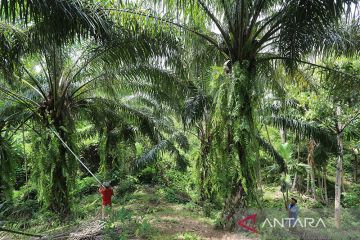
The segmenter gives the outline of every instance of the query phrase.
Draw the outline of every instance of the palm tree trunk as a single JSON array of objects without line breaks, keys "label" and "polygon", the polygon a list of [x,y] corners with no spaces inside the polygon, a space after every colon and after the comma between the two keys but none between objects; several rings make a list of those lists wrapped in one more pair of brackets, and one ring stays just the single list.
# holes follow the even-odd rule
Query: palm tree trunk
[{"label": "palm tree trunk", "polygon": [[233,133],[228,134],[227,149],[229,149],[229,156],[236,156],[237,161],[239,161],[240,171],[237,176],[234,176],[235,181],[232,182],[231,193],[224,206],[224,222],[229,223],[228,216],[234,213],[237,209],[245,207],[247,202],[251,201],[258,203],[256,192],[257,188],[256,177],[256,152],[257,150],[255,136],[255,123],[253,111],[253,100],[252,92],[254,73],[247,63],[242,63],[236,62],[233,68],[234,70],[234,76],[231,81],[235,81],[232,102],[233,102],[232,106],[233,108],[230,117],[231,121],[229,127]]},{"label": "palm tree trunk", "polygon": [[6,146],[7,142],[3,136],[1,134],[1,130],[0,132],[0,203],[4,202],[7,200],[11,200],[12,198],[12,190],[13,182],[9,181],[13,175],[13,171],[11,153],[10,155],[8,151],[10,146]]},{"label": "palm tree trunk", "polygon": [[[238,112],[234,119],[235,130],[237,134],[233,134],[233,141],[237,151],[238,158],[241,168],[241,175],[243,179],[238,182],[236,189],[240,187],[246,187],[248,196],[257,198],[254,194],[256,191],[256,171],[254,163],[257,159],[253,159],[256,155],[257,145],[256,147],[254,138],[255,132],[255,121],[253,111],[253,101],[255,101],[251,95],[254,77],[254,69],[251,69],[251,64],[248,66],[240,64],[234,70],[236,83],[235,84],[235,107]],[[248,186],[241,186],[245,182]]]},{"label": "palm tree trunk", "polygon": [[[280,131],[279,129],[282,144],[283,144],[287,142],[287,132],[285,127],[284,126],[280,126]],[[286,107],[284,101],[281,101],[281,105],[283,105],[280,107],[284,108]]]},{"label": "palm tree trunk", "polygon": [[324,194],[325,200],[324,198],[326,205],[328,202],[327,186],[327,168],[325,164],[323,167],[323,182],[324,190]]},{"label": "palm tree trunk", "polygon": [[357,177],[358,167],[358,158],[356,152],[354,155],[355,160],[354,158],[354,182],[357,183],[358,175]]},{"label": "palm tree trunk", "polygon": [[[280,135],[282,143],[283,144],[284,144],[288,141],[287,140],[286,128],[282,126],[280,129]],[[289,190],[287,185],[286,190],[286,202],[288,202],[288,194]],[[286,177],[286,174],[285,175]]]},{"label": "palm tree trunk", "polygon": [[324,184],[323,180],[324,180],[323,176],[320,175],[320,171],[319,171],[317,176],[318,178],[318,186],[320,190],[321,201],[324,202],[325,202],[324,195]]},{"label": "palm tree trunk", "polygon": [[315,141],[312,139],[310,139],[308,146],[308,163],[310,166],[310,170],[311,184],[311,188],[312,198],[315,199],[316,199],[316,193],[315,178],[314,153],[315,145]]},{"label": "palm tree trunk", "polygon": [[104,130],[104,144],[102,150],[102,156],[100,164],[101,164],[101,168],[100,166],[101,171],[105,176],[105,178],[110,179],[112,175],[112,171],[114,159],[113,154],[113,149],[116,147],[114,142],[115,142],[111,133],[111,132],[114,128],[113,124],[108,122]]},{"label": "palm tree trunk", "polygon": [[308,196],[310,189],[310,172],[311,171],[307,170],[307,174],[306,185],[306,193]]},{"label": "palm tree trunk", "polygon": [[[297,171],[295,167],[295,173],[292,186],[291,191],[294,191],[296,189],[297,179]],[[297,164],[299,164],[300,158],[300,145],[298,141],[297,148]]]},{"label": "palm tree trunk", "polygon": [[[67,216],[70,212],[69,196],[67,183],[67,179],[63,172],[65,172],[64,165],[66,161],[66,150],[64,146],[60,144],[59,147],[59,155],[55,162],[55,166],[52,172],[51,185],[51,190],[50,209],[54,212],[59,214],[63,217]],[[62,137],[64,135],[59,135]]]},{"label": "palm tree trunk", "polygon": [[315,171],[313,167],[312,168],[310,173],[311,179],[311,187],[312,197],[315,201],[316,199],[316,191],[315,176]]},{"label": "palm tree trunk", "polygon": [[297,172],[295,172],[295,173],[292,185],[291,190],[291,191],[295,191],[296,187],[297,177]]},{"label": "palm tree trunk", "polygon": [[205,129],[204,128],[201,134],[201,153],[199,158],[198,159],[199,178],[200,196],[200,201],[202,204],[205,203],[208,198],[209,190],[210,185],[206,182],[209,180],[209,168],[208,157],[210,150],[211,143],[211,139],[210,137],[206,137]]},{"label": "palm tree trunk", "polygon": [[107,179],[111,178],[112,173],[113,165],[114,160],[113,153],[112,151],[115,146],[112,145],[111,141],[111,137],[107,137],[106,141],[105,150],[105,163],[104,167],[105,171],[105,176]]},{"label": "palm tree trunk", "polygon": [[341,107],[337,105],[336,110],[336,132],[337,138],[338,152],[338,156],[336,168],[335,192],[335,224],[337,228],[339,228],[341,223],[341,188],[342,182],[343,166],[343,152],[342,131],[342,125],[340,121],[341,111]]},{"label": "palm tree trunk", "polygon": [[200,142],[200,155],[198,159],[197,166],[199,177],[200,199],[200,203],[203,204],[209,199],[209,194],[211,191],[211,187],[209,183],[210,173],[209,155],[211,147],[212,138],[208,127],[208,115],[206,109],[201,123],[198,127]]},{"label": "palm tree trunk", "polygon": [[286,143],[287,141],[287,132],[285,128],[286,127],[280,127],[280,133],[281,141],[282,143]]},{"label": "palm tree trunk", "polygon": [[24,163],[25,177],[25,181],[26,185],[28,183],[28,179],[27,164],[27,159],[25,145],[25,131],[24,126],[23,124],[22,131],[23,149],[24,159]]}]

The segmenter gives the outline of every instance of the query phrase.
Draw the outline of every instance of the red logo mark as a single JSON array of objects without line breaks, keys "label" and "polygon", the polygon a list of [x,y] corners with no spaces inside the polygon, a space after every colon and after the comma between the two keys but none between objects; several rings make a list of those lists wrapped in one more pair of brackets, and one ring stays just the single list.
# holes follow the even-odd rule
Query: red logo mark
[{"label": "red logo mark", "polygon": [[257,233],[257,230],[251,227],[244,224],[246,221],[251,220],[254,225],[256,222],[256,215],[258,214],[253,214],[243,219],[238,221],[237,223],[239,226],[243,226],[242,227],[255,233]]}]

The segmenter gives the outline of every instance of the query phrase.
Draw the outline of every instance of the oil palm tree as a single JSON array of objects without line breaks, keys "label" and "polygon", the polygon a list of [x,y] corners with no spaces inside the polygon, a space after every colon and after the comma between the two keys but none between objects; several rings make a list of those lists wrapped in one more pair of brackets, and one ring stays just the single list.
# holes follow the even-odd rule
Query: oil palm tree
[{"label": "oil palm tree", "polygon": [[[161,46],[157,40],[141,41],[141,37],[145,40],[145,35],[127,35],[110,45],[98,46],[90,41],[83,50],[76,47],[60,47],[55,44],[47,44],[42,52],[36,55],[23,56],[14,75],[15,81],[13,85],[5,83],[1,85],[2,98],[7,101],[15,102],[22,119],[21,124],[31,121],[39,125],[35,127],[43,134],[40,138],[42,145],[48,146],[48,150],[54,159],[49,164],[49,158],[43,158],[48,163],[41,166],[46,166],[40,174],[40,179],[46,179],[46,173],[51,173],[50,186],[47,196],[51,196],[48,206],[55,212],[66,215],[70,212],[69,197],[69,181],[73,178],[74,170],[74,160],[69,156],[65,147],[52,135],[51,131],[56,131],[62,139],[74,148],[72,140],[75,135],[75,123],[79,120],[94,115],[96,111],[104,111],[108,109],[116,109],[123,106],[107,96],[113,94],[116,87],[116,81],[120,79],[124,82],[137,79],[144,81],[152,79],[154,83],[159,83],[169,81],[174,77],[169,70],[165,70],[155,64],[149,63],[149,59],[157,57],[166,59],[163,48],[170,49],[169,45]],[[30,69],[34,64],[36,69]],[[133,37],[140,41],[134,41]],[[131,115],[131,111],[126,112]],[[45,130],[50,128],[50,132]]]},{"label": "oil palm tree", "polygon": [[[312,1],[308,0],[300,1],[273,1],[261,0],[257,1],[237,0],[213,1],[182,1],[155,1],[166,14],[159,16],[159,9],[147,10],[114,8],[109,10],[119,11],[132,15],[143,16],[144,20],[152,19],[162,24],[167,24],[181,28],[187,33],[193,33],[210,44],[228,60],[226,64],[230,72],[224,79],[214,100],[218,103],[213,126],[218,134],[215,137],[219,152],[224,152],[217,157],[238,162],[238,170],[230,186],[232,198],[240,195],[240,200],[235,205],[240,206],[252,199],[256,201],[256,168],[258,164],[256,160],[257,145],[256,136],[256,109],[259,102],[259,96],[262,91],[261,86],[260,70],[269,65],[269,61],[280,60],[290,69],[295,68],[298,63],[314,64],[306,62],[303,58],[308,53],[321,53],[326,46],[321,43],[334,22],[337,22],[345,11],[346,5],[354,1]],[[214,28],[219,34],[212,33]]]},{"label": "oil palm tree", "polygon": [[[101,169],[109,179],[114,176],[111,171],[114,166],[118,166],[118,172],[130,172],[139,168],[156,160],[158,153],[164,151],[172,153],[177,161],[179,167],[184,169],[186,165],[183,158],[175,146],[177,143],[179,147],[186,149],[188,144],[184,135],[176,130],[172,117],[176,111],[171,106],[178,103],[168,101],[161,93],[161,88],[153,95],[151,92],[151,83],[147,82],[146,86],[138,87],[142,84],[138,81],[135,87],[132,83],[124,81],[122,85],[119,80],[119,85],[122,92],[131,88],[137,88],[142,90],[134,94],[120,93],[116,94],[116,109],[112,109],[100,111],[91,114],[88,119],[93,123],[93,128],[87,130],[91,132],[98,132],[100,136],[100,141],[101,149],[100,153],[101,161]],[[139,139],[140,136],[147,137],[153,146],[148,152],[145,152],[143,156],[137,157],[135,144]],[[131,162],[125,164],[123,158],[127,154],[118,150],[124,151],[131,151],[133,156]],[[167,115],[158,113],[166,111]],[[176,109],[180,106],[174,106]]]},{"label": "oil palm tree", "polygon": [[0,106],[0,164],[1,168],[0,187],[0,203],[4,202],[11,199],[13,187],[14,175],[14,169],[16,161],[18,155],[13,141],[11,132],[9,131],[9,127],[11,130],[13,122],[11,121],[13,116],[14,112],[10,112],[6,111],[7,108],[3,106]]},{"label": "oil palm tree", "polygon": [[329,105],[333,107],[333,109],[328,109],[332,116],[329,121],[324,123],[331,132],[336,135],[337,156],[336,169],[335,192],[335,223],[337,228],[340,228],[341,218],[341,192],[344,187],[343,183],[344,179],[343,170],[343,160],[345,147],[344,146],[344,135],[352,136],[356,136],[358,132],[350,130],[352,125],[359,121],[360,115],[360,111],[350,111],[351,113],[346,114],[344,110],[347,104],[348,109],[359,109],[359,100],[357,92],[359,91],[358,80],[358,76],[360,76],[360,72],[358,67],[355,67],[351,59],[346,61],[337,61],[330,63],[337,65],[336,67],[351,74],[355,77],[344,76],[337,73],[327,73],[324,77],[324,87],[331,97],[327,99]]}]

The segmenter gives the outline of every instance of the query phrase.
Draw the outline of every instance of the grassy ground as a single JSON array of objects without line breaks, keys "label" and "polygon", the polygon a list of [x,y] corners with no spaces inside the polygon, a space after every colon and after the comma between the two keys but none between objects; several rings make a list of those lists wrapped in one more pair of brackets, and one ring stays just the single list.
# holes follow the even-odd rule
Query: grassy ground
[{"label": "grassy ground", "polygon": [[[106,221],[101,221],[101,198],[96,192],[82,197],[75,205],[73,218],[66,223],[54,221],[51,215],[47,217],[42,214],[37,215],[26,230],[27,232],[38,233],[46,236],[50,239],[161,239],[168,240],[185,239],[189,240],[202,239],[251,239],[249,236],[230,233],[217,229],[215,220],[217,212],[213,211],[210,217],[205,217],[201,208],[191,202],[181,203],[181,199],[172,198],[165,194],[162,188],[155,186],[142,186],[133,192],[124,195],[116,194],[113,200],[113,208],[107,210],[107,217]],[[20,236],[3,234],[0,239],[29,239]]]},{"label": "grassy ground", "polygon": [[[113,208],[107,212],[108,217],[105,222],[101,220],[101,198],[97,192],[97,187],[93,186],[86,191],[82,188],[80,192],[85,193],[73,197],[77,200],[73,205],[73,216],[65,222],[60,221],[52,214],[36,209],[32,215],[30,213],[35,205],[31,205],[31,201],[27,201],[25,206],[19,207],[19,213],[14,212],[13,216],[17,225],[9,226],[13,229],[18,229],[47,236],[51,239],[157,239],[171,240],[184,239],[190,240],[195,239],[275,239],[274,236],[289,236],[288,229],[260,229],[261,234],[255,234],[250,232],[230,233],[216,228],[219,211],[212,209],[210,216],[205,216],[202,208],[195,204],[186,197],[170,191],[163,187],[148,185],[139,185],[130,191],[123,191],[119,188],[114,190],[116,194],[113,200]],[[307,229],[307,234],[325,239],[339,239],[351,231],[353,237],[357,234],[354,217],[355,212],[350,212],[349,216],[343,218],[345,229],[335,231],[331,229]],[[278,187],[264,186],[263,208],[278,210],[279,217],[286,217],[284,206],[283,196]],[[303,215],[305,216],[307,210],[321,208],[321,204],[304,195],[295,192],[290,193],[289,197],[296,197]],[[30,239],[14,235],[0,233],[0,239]],[[290,235],[295,239],[308,239],[302,237],[303,231]],[[333,213],[331,208],[325,224],[331,224]],[[27,219],[25,213],[30,215]],[[327,238],[331,235],[335,238]]]},{"label": "grassy ground", "polygon": [[[176,203],[176,199],[170,199],[170,203],[164,196],[163,189],[155,187],[142,187],[131,194],[124,198],[115,198],[114,205],[111,215],[112,216],[105,227],[105,233],[109,236],[122,236],[124,240],[125,238],[136,239],[162,239],[166,240],[185,239],[248,239],[247,237],[228,233],[215,228],[215,216],[205,217],[200,208],[192,203]],[[100,218],[98,213],[95,218]]]}]

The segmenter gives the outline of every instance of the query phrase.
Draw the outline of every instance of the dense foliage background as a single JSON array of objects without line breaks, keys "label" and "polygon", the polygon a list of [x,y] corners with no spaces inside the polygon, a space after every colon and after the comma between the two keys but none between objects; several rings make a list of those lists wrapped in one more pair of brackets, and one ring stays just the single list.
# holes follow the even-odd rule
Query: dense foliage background
[{"label": "dense foliage background", "polygon": [[[163,239],[166,234],[156,228],[150,218],[161,208],[170,209],[167,204],[177,204],[182,213],[191,212],[193,217],[203,217],[220,229],[236,230],[236,213],[243,208],[267,208],[282,209],[290,197],[297,197],[300,207],[332,209],[331,220],[339,230],[349,218],[342,209],[359,208],[360,186],[359,178],[360,152],[360,63],[359,59],[360,33],[358,1],[283,0],[159,1],[1,0],[0,8],[0,228],[44,232],[82,222],[98,215],[100,200],[97,191],[99,184],[78,160],[82,161],[100,181],[110,181],[115,190],[115,213],[106,223],[104,235],[110,239],[133,237]],[[184,233],[181,239],[197,239],[196,235]],[[275,236],[269,233],[261,236],[270,239]]]}]

